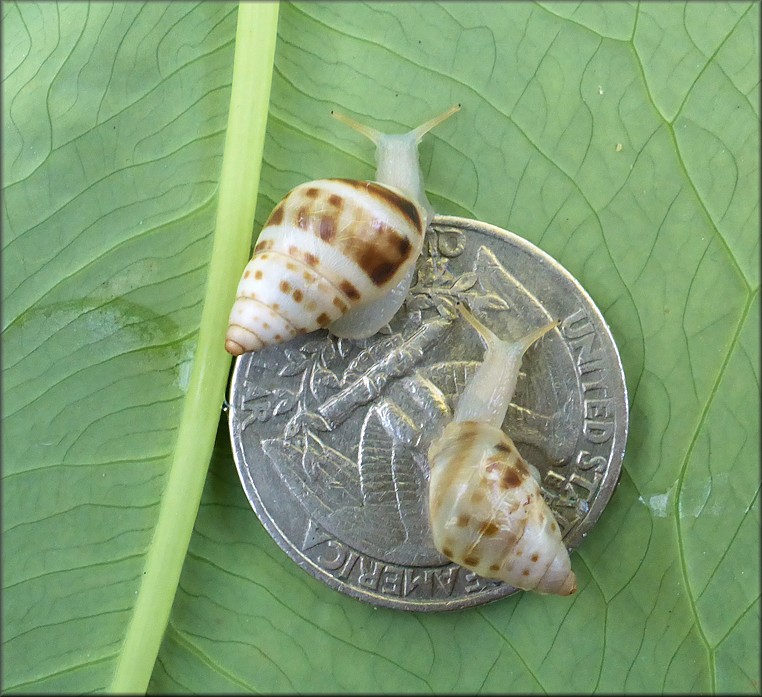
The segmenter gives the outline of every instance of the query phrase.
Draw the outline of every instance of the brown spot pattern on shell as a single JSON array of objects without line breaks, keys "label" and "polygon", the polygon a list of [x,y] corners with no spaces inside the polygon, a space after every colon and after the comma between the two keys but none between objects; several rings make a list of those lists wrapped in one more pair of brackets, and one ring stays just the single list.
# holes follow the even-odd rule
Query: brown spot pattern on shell
[{"label": "brown spot pattern on shell", "polygon": [[576,580],[554,516],[543,499],[541,489],[512,441],[499,429],[487,424],[466,421],[450,423],[429,449],[430,480],[429,515],[434,543],[445,556],[485,577],[500,579],[517,588],[566,595],[576,592]]},{"label": "brown spot pattern on shell", "polygon": [[235,355],[292,339],[297,334],[327,326],[354,308],[378,299],[398,284],[418,255],[422,246],[426,213],[420,206],[392,188],[377,183],[337,179],[310,181],[295,188],[275,207],[259,237],[252,256],[240,280],[226,338],[226,350]]},{"label": "brown spot pattern on shell", "polygon": [[360,190],[365,190],[373,196],[386,202],[390,207],[395,208],[405,215],[412,226],[418,229],[422,228],[422,218],[418,206],[409,199],[389,187],[380,184],[376,182],[371,182],[343,179],[333,180],[339,181]]}]

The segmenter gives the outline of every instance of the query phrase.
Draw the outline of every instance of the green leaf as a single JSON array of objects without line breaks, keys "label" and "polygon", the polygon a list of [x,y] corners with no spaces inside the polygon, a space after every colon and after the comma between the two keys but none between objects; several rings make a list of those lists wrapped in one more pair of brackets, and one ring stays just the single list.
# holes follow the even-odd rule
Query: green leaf
[{"label": "green leaf", "polygon": [[[630,436],[620,485],[600,521],[572,558],[581,589],[571,600],[520,594],[478,609],[428,616],[376,609],[331,590],[295,566],[262,529],[240,488],[222,420],[201,505],[150,686],[150,691],[362,692],[760,692],[759,423],[759,3],[553,3],[310,3],[282,6],[255,228],[289,188],[308,179],[330,176],[372,178],[374,155],[366,142],[328,117],[333,107],[386,130],[409,128],[460,101],[463,111],[425,138],[420,151],[430,199],[439,212],[479,218],[521,234],[560,260],[584,285],[607,317],[622,354],[631,402]],[[111,688],[163,502],[202,321],[232,67],[236,12],[231,5],[32,5],[3,5],[4,116],[3,291],[4,304],[3,685],[7,690],[84,690]]]},{"label": "green leaf", "polygon": [[[221,175],[218,171],[229,79],[231,6],[171,7],[5,6],[4,37],[29,40],[13,45],[3,72],[8,146],[4,150],[4,298],[7,304],[4,424],[9,441],[4,441],[4,585],[6,602],[3,683],[14,690],[146,690],[173,600],[204,483],[229,364],[222,345],[236,281],[228,268],[242,265],[248,252],[268,105],[278,6],[248,6],[239,12],[233,81]],[[209,224],[216,205],[216,232],[211,245]]]}]

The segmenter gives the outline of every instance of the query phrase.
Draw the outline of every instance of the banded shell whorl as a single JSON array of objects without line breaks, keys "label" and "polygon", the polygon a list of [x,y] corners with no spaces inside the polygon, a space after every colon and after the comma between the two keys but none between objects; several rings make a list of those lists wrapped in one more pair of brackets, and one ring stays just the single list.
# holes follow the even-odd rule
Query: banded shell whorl
[{"label": "banded shell whorl", "polygon": [[576,579],[554,515],[543,499],[539,484],[511,440],[499,428],[474,421],[450,422],[429,450],[430,478],[429,513],[435,547],[449,559],[485,577],[499,579],[517,588],[570,596],[577,588]]},{"label": "banded shell whorl", "polygon": [[378,299],[400,282],[420,254],[426,222],[426,210],[395,189],[378,183],[339,179],[325,179],[305,183],[292,190],[274,209],[259,237],[252,256],[243,273],[230,316],[226,345],[227,352],[237,355],[289,340],[298,334],[328,326],[350,310]]}]

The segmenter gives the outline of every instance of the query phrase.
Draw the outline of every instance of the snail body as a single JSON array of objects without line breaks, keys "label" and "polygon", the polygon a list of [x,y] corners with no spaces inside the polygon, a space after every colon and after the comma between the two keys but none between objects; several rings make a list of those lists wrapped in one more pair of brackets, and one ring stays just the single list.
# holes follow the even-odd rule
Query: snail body
[{"label": "snail body", "polygon": [[254,351],[324,327],[339,337],[362,338],[373,335],[392,318],[405,299],[433,210],[425,195],[417,148],[424,134],[459,109],[458,105],[406,134],[386,135],[334,112],[334,116],[372,140],[376,144],[377,181],[371,182],[343,179],[322,179],[301,184],[288,193],[269,216],[239,283],[229,321],[225,348],[233,355]]},{"label": "snail body", "polygon": [[555,517],[542,496],[539,471],[523,459],[513,441],[500,429],[515,389],[522,356],[533,343],[558,324],[552,323],[514,342],[502,341],[464,309],[460,308],[463,315],[477,330],[487,345],[484,361],[466,387],[458,402],[453,419],[430,447],[428,457],[430,467],[429,516],[434,544],[440,552],[453,561],[487,578],[499,579],[517,588],[568,596],[577,590],[576,578]]}]

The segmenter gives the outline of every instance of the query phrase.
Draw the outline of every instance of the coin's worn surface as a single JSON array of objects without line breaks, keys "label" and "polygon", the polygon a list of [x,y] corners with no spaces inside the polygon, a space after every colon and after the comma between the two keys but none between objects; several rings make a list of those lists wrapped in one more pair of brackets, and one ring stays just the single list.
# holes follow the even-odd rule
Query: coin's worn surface
[{"label": "coin's worn surface", "polygon": [[231,382],[229,420],[235,462],[247,497],[266,529],[287,554],[308,572],[342,592],[371,603],[406,610],[453,610],[492,601],[516,591],[508,584],[483,578],[443,557],[433,545],[427,512],[428,480],[427,449],[451,419],[458,395],[483,358],[484,346],[454,308],[460,300],[503,337],[520,337],[529,329],[560,319],[560,327],[525,355],[513,402],[503,425],[526,459],[541,472],[543,495],[555,515],[569,550],[575,549],[600,516],[618,481],[627,433],[627,395],[619,356],[607,325],[589,296],[565,269],[538,248],[510,232],[472,220],[438,215],[431,224],[408,298],[386,330],[364,340],[338,339],[324,331],[238,357]]}]

